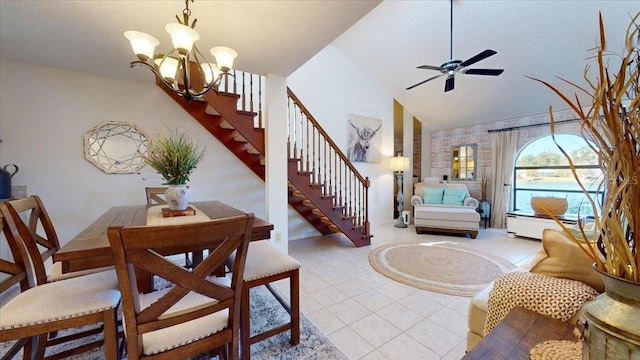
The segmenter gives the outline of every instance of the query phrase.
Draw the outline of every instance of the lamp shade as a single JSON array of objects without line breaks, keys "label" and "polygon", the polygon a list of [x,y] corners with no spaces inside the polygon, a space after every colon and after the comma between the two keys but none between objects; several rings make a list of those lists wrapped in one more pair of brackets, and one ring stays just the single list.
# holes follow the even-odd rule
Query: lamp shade
[{"label": "lamp shade", "polygon": [[165,26],[166,31],[170,34],[174,48],[178,50],[179,54],[184,56],[192,50],[193,43],[199,39],[199,35],[196,31],[189,27],[181,24],[175,23],[170,23]]},{"label": "lamp shade", "polygon": [[215,63],[201,63],[201,68],[204,74],[205,82],[205,86],[209,84],[217,79],[220,73],[220,71]]},{"label": "lamp shade", "polygon": [[159,45],[159,41],[154,37],[145,33],[136,31],[126,31],[123,35],[130,41],[134,54],[142,61],[146,61],[154,56],[155,47]]},{"label": "lamp shade", "polygon": [[390,167],[392,171],[404,171],[408,170],[410,165],[410,161],[409,157],[397,156],[396,157],[392,157],[390,160]]},{"label": "lamp shade", "polygon": [[179,64],[178,60],[174,58],[170,57],[166,57],[163,59],[155,59],[156,64],[162,77],[167,81],[171,83],[175,80],[177,71]]},{"label": "lamp shade", "polygon": [[236,51],[227,47],[219,46],[211,49],[210,51],[212,55],[216,58],[216,62],[218,67],[221,71],[226,72],[230,70],[233,66],[233,61],[238,55]]}]

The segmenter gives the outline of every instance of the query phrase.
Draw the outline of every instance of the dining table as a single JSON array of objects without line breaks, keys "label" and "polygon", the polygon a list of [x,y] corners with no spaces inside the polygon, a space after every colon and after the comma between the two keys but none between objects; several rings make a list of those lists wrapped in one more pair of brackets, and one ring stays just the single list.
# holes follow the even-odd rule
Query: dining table
[{"label": "dining table", "polygon": [[[87,227],[58,250],[53,257],[53,262],[61,262],[62,273],[80,271],[109,266],[115,264],[107,235],[108,228],[112,226],[145,226],[150,225],[148,212],[151,207],[158,207],[158,205],[145,205],[114,206],[110,208]],[[246,213],[220,201],[201,201],[189,203],[200,215],[212,220],[245,214]],[[250,241],[269,239],[274,226],[265,220],[255,217]],[[146,283],[138,285],[140,290],[146,292],[152,291],[151,278]],[[193,256],[196,263],[203,255],[196,252]]]}]

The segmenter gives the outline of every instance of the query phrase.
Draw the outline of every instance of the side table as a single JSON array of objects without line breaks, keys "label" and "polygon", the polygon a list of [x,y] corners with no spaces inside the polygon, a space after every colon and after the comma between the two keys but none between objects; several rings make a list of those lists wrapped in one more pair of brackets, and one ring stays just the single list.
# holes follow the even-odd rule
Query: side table
[{"label": "side table", "polygon": [[487,200],[480,200],[479,202],[478,209],[481,219],[483,219],[484,223],[484,227],[486,230],[487,226],[487,223],[490,222],[491,212],[491,206],[489,201]]},{"label": "side table", "polygon": [[549,340],[561,340],[578,341],[573,333],[574,326],[567,323],[528,310],[521,307],[514,307],[507,315],[480,343],[464,356],[462,360],[481,359],[501,360],[530,359],[529,352],[536,344]]}]

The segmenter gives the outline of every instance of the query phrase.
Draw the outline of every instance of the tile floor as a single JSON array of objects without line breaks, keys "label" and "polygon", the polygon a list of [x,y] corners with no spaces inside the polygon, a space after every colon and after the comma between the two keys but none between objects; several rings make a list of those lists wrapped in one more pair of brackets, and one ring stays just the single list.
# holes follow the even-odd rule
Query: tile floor
[{"label": "tile floor", "polygon": [[424,241],[428,242],[443,241],[457,244],[501,257],[519,266],[527,264],[540,246],[540,241],[521,238],[508,238],[504,229],[482,229],[475,240],[465,237],[425,234],[417,235],[413,226],[406,228],[395,228],[394,223],[372,227],[371,232],[374,236],[370,247],[356,248],[343,235],[319,237],[290,241],[289,253],[302,263],[300,284],[302,312],[320,328],[350,359],[377,360],[436,359],[460,359],[464,354],[466,346],[467,314],[470,298],[440,294],[411,287],[394,281],[378,273],[369,266],[368,255],[372,248],[392,242]]}]

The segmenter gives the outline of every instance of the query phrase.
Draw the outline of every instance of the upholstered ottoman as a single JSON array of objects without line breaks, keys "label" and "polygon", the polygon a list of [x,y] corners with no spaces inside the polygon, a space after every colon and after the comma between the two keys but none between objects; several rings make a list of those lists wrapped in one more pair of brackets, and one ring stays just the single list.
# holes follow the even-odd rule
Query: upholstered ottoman
[{"label": "upholstered ottoman", "polygon": [[472,239],[476,239],[478,232],[480,219],[480,215],[473,207],[437,205],[433,206],[425,205],[417,205],[414,210],[414,220],[416,232],[421,233],[429,231],[462,234],[469,234]]}]

